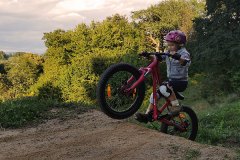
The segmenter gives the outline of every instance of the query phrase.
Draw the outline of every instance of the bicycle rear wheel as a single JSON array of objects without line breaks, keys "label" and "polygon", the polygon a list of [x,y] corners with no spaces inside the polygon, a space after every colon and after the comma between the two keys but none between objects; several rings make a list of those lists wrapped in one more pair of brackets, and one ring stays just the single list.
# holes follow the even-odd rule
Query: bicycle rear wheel
[{"label": "bicycle rear wheel", "polygon": [[[139,70],[132,66],[128,64],[124,63],[120,63],[111,66],[103,73],[100,79],[97,90],[97,98],[100,105],[102,111],[110,117],[116,119],[122,119],[127,118],[131,116],[138,110],[142,103],[145,95],[145,83],[143,82],[136,87],[133,91],[127,93],[123,91],[125,90],[125,89],[130,87],[140,76],[140,74]],[[128,80],[133,76],[133,80],[129,83],[128,84]]]},{"label": "bicycle rear wheel", "polygon": [[182,106],[182,110],[179,115],[171,118],[169,118],[169,120],[176,124],[177,124],[185,128],[185,131],[181,131],[175,126],[169,126],[168,124],[164,123],[162,123],[161,128],[161,132],[166,133],[172,135],[174,135],[186,138],[194,141],[197,135],[198,127],[198,119],[195,113],[190,107]]}]

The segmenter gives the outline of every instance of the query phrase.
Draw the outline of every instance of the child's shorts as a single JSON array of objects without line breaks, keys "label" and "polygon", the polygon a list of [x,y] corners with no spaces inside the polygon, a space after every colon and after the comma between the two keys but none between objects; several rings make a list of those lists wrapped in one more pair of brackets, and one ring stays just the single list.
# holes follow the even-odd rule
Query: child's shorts
[{"label": "child's shorts", "polygon": [[[173,88],[174,92],[182,92],[186,89],[188,85],[188,81],[174,80],[169,80],[171,81],[166,81],[161,84],[164,85],[169,84],[169,86],[171,86]],[[153,93],[152,93],[149,100],[152,105],[153,103]],[[159,88],[157,94],[158,99],[162,98],[161,97],[159,93]]]}]

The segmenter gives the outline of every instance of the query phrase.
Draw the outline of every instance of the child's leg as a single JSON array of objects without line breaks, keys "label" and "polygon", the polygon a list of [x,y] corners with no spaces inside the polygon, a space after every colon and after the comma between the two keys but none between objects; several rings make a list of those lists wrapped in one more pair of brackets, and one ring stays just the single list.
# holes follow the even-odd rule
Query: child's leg
[{"label": "child's leg", "polygon": [[[167,100],[170,100],[172,107],[173,105],[172,109],[174,110],[174,107],[179,106],[179,103],[174,92],[172,87],[170,86],[168,85],[170,84],[166,84],[167,86],[171,91],[171,94],[169,91],[169,94],[167,98],[169,99]],[[148,107],[146,111],[146,115],[147,114],[153,109],[153,92],[150,97],[150,101],[149,99],[150,102]],[[159,94],[157,92],[157,100],[159,100],[161,98]],[[161,88],[158,89],[161,91]]]},{"label": "child's leg", "polygon": [[[153,92],[150,97],[149,102],[150,102],[146,111],[146,115],[147,114],[152,110],[154,105],[153,104]],[[159,94],[157,92],[157,102],[158,100],[159,99],[161,98]]]},{"label": "child's leg", "polygon": [[[139,122],[143,122],[146,123],[152,120],[152,116],[149,114],[150,112],[153,108],[153,94],[151,94],[150,101],[150,102],[146,111],[144,115],[144,113],[136,113],[135,115],[135,119],[139,121]],[[157,99],[161,98],[160,97],[160,96],[157,92]]]},{"label": "child's leg", "polygon": [[170,84],[167,84],[169,88],[170,90],[171,88],[171,93],[169,97],[168,98],[168,99],[171,103],[172,106],[179,106],[179,104],[178,99],[177,99],[174,91],[172,87],[170,86],[168,85]]},{"label": "child's leg", "polygon": [[149,105],[146,111],[146,115],[147,114],[153,109],[153,104],[151,103],[149,103]]},{"label": "child's leg", "polygon": [[171,106],[169,106],[170,112],[168,114],[174,115],[180,112],[181,108],[177,99],[174,91],[172,87],[172,85],[171,87],[168,83],[164,83],[166,84],[161,85],[159,89],[161,94],[169,100],[171,104]]}]

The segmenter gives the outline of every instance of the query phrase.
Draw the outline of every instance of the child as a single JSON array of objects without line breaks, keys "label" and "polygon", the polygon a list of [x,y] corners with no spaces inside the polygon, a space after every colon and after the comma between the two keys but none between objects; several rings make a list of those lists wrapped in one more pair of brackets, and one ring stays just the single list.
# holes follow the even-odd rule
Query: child
[{"label": "child", "polygon": [[[171,103],[169,115],[176,115],[181,111],[181,107],[176,97],[175,92],[182,92],[187,88],[188,82],[188,68],[190,64],[190,55],[184,46],[186,42],[186,37],[184,33],[178,30],[173,30],[175,31],[170,31],[165,37],[166,43],[167,41],[168,51],[171,56],[161,56],[162,60],[165,60],[167,65],[167,73],[168,81],[162,83],[157,92],[157,96],[159,100],[161,96],[162,96],[166,97]],[[150,101],[150,103],[147,110],[145,114],[141,113],[136,113],[135,118],[137,121],[142,122],[146,123],[152,120],[152,112],[151,112],[153,108],[153,94],[151,94]]]}]

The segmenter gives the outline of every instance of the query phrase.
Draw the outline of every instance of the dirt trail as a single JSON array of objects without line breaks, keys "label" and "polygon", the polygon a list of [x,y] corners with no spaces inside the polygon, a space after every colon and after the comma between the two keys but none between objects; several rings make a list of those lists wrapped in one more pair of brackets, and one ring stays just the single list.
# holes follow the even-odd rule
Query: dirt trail
[{"label": "dirt trail", "polygon": [[96,110],[92,110],[86,113],[81,114],[76,118],[64,121],[57,119],[50,120],[46,123],[33,128],[18,129],[12,130],[0,131],[0,159],[12,159],[16,160],[25,159],[84,159],[95,159],[99,160],[104,159],[115,159],[119,160],[126,159],[184,159],[196,157],[203,160],[210,159],[214,159],[218,160],[223,159],[232,159],[236,156],[235,152],[224,148],[199,144],[182,138],[171,136],[133,124],[127,122],[110,119],[102,113]]}]

